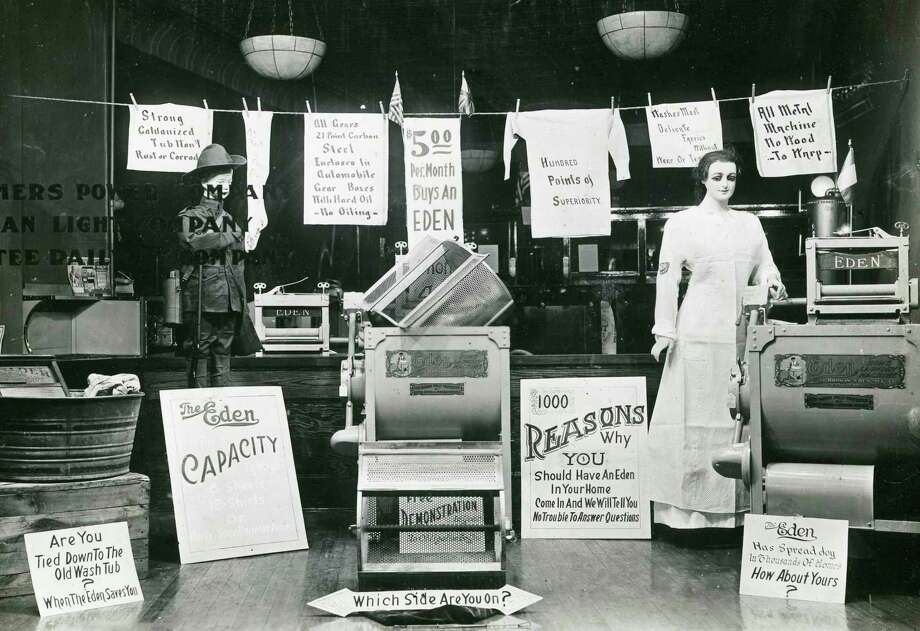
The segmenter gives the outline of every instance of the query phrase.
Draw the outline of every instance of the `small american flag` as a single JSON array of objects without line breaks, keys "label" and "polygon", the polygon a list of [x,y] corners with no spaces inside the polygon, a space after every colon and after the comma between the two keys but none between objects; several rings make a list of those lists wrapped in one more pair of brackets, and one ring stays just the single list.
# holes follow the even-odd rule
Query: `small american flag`
[{"label": "small american flag", "polygon": [[462,72],[462,78],[458,104],[458,112],[462,114],[471,115],[475,112],[475,105],[465,76],[465,72]]},{"label": "small american flag", "polygon": [[389,105],[389,110],[387,118],[402,127],[404,122],[403,104],[397,71],[396,76],[395,83]]},{"label": "small american flag", "polygon": [[529,170],[522,169],[519,172],[514,193],[516,205],[520,206],[525,205],[525,202],[529,202],[530,186]]}]

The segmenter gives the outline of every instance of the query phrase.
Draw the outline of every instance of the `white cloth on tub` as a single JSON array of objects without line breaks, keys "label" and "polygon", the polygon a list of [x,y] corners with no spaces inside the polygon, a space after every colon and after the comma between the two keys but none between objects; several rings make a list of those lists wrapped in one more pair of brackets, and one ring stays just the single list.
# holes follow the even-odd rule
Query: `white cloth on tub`
[{"label": "white cloth on tub", "polygon": [[88,376],[88,385],[84,392],[84,397],[93,397],[101,395],[121,395],[140,391],[140,382],[136,375],[127,373],[112,375],[112,376],[93,373]]},{"label": "white cloth on tub", "polygon": [[[727,406],[729,377],[736,360],[736,320],[744,288],[751,281],[762,282],[779,277],[757,216],[733,210],[713,212],[693,207],[675,214],[665,225],[657,278],[654,334],[674,338],[666,358],[648,438],[648,456],[651,473],[650,499],[687,511],[723,514],[706,525],[725,525],[724,514],[747,510],[750,498],[740,482],[719,476],[711,466],[712,451],[731,445],[735,425]],[[687,294],[678,312],[678,288],[684,267],[691,273]],[[666,519],[673,511],[662,511],[660,522],[679,527],[687,521]]]}]

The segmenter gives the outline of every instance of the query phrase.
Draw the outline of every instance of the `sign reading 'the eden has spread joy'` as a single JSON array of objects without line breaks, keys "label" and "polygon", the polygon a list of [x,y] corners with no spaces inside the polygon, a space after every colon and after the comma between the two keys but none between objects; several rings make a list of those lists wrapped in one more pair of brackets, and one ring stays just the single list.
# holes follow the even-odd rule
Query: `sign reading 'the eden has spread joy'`
[{"label": "sign reading 'the eden has spread joy'", "polygon": [[280,387],[240,387],[161,391],[160,396],[181,561],[186,563],[308,548],[293,461],[285,407]]},{"label": "sign reading 'the eden has spread joy'", "polygon": [[609,378],[521,380],[521,480],[522,534],[524,538],[648,538],[650,534],[650,504],[639,464],[644,461],[647,427],[645,378]]},{"label": "sign reading 'the eden has spread joy'", "polygon": [[740,594],[842,603],[845,599],[848,550],[848,521],[842,520],[748,514],[745,518],[740,587]]}]

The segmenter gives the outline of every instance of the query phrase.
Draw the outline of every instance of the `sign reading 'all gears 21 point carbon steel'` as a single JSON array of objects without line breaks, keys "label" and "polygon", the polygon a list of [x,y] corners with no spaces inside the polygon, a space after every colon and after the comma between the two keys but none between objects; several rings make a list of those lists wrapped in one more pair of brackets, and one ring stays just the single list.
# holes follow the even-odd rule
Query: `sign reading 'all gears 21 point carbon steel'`
[{"label": "sign reading 'all gears 21 point carbon steel'", "polygon": [[308,548],[281,387],[237,387],[161,391],[160,396],[181,561],[188,563]]}]

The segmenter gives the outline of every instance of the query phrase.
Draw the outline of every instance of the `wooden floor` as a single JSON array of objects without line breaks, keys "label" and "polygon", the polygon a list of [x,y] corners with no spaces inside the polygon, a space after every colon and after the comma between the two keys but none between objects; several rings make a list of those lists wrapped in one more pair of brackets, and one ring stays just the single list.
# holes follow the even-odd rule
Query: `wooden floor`
[{"label": "wooden floor", "polygon": [[[870,560],[851,562],[846,606],[737,596],[740,552],[739,548],[709,549],[682,547],[659,538],[651,541],[518,541],[509,547],[509,583],[544,597],[542,601],[511,617],[494,616],[485,623],[500,629],[588,630],[615,629],[761,629],[773,631],[829,629],[920,629],[920,587],[917,549],[920,545],[915,539],[894,539]],[[385,628],[363,617],[336,618],[307,606],[307,602],[342,588],[356,586],[356,552],[353,538],[345,531],[310,531],[311,550],[179,566],[174,545],[151,546],[150,576],[143,581],[144,603],[39,619],[33,596],[0,599],[0,630],[75,629],[94,631],[109,629],[185,629],[197,631],[215,629],[318,629],[322,630]]]}]

